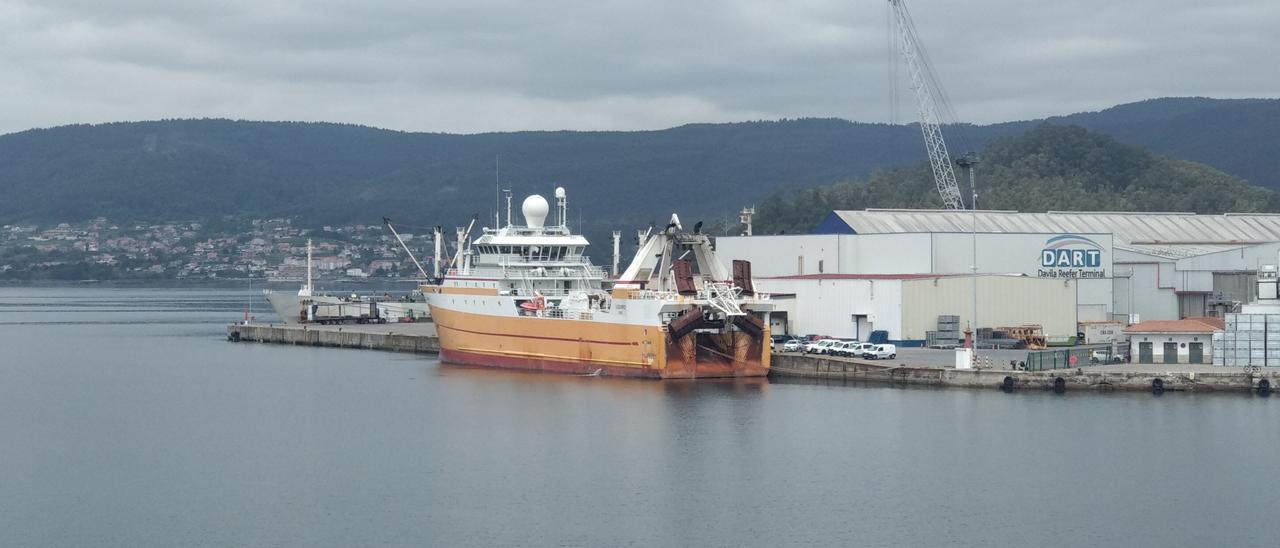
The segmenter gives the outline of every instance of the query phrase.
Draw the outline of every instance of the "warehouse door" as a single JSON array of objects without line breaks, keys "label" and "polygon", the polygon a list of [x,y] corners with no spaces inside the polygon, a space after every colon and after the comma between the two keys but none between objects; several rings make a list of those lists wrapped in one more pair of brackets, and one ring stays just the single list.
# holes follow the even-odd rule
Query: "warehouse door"
[{"label": "warehouse door", "polygon": [[1189,343],[1189,363],[1196,364],[1204,363],[1203,356],[1203,343],[1197,342]]},{"label": "warehouse door", "polygon": [[1153,363],[1153,343],[1149,342],[1141,342],[1139,345],[1139,363]]},{"label": "warehouse door", "polygon": [[1167,342],[1163,344],[1163,363],[1170,364],[1174,364],[1178,363],[1177,356],[1178,358],[1178,344],[1173,342]]},{"label": "warehouse door", "polygon": [[854,339],[861,341],[868,341],[872,330],[871,325],[866,315],[855,314],[852,317],[854,325]]}]

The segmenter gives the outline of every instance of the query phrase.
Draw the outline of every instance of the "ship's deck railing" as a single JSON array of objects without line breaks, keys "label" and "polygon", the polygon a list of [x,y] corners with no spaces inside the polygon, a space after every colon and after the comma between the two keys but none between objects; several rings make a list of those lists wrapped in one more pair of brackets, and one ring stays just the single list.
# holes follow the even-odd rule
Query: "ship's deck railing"
[{"label": "ship's deck railing", "polygon": [[510,290],[501,290],[500,294],[505,296],[522,297],[534,297],[536,292],[544,297],[564,297],[573,294],[588,294],[605,295],[604,292],[596,290],[572,289],[567,290],[554,288],[542,289],[536,288],[532,289],[518,288]]},{"label": "ship's deck railing", "polygon": [[[470,271],[471,275],[490,273],[516,279],[523,278],[545,278],[578,279],[582,278],[603,279],[608,276],[604,268],[583,264],[568,264],[557,266],[551,263],[541,264],[522,262],[474,265]],[[448,269],[447,275],[456,276],[461,272],[457,269]]]},{"label": "ship's deck railing", "polygon": [[[699,290],[696,295],[686,296],[674,291],[620,288],[623,297],[634,300],[693,300],[710,302],[716,300],[723,300],[727,298],[741,304],[746,304],[753,300],[757,301],[770,300],[771,296],[766,293],[757,293],[751,296],[743,297],[739,288],[730,284],[717,283],[715,284],[709,283]],[[728,288],[732,288],[731,295],[727,294]]]},{"label": "ship's deck railing", "polygon": [[506,266],[517,265],[527,265],[533,267],[540,266],[549,267],[559,265],[564,265],[576,267],[584,264],[588,265],[592,264],[587,256],[567,257],[561,257],[553,259],[530,258],[514,255],[485,255],[476,260],[476,265],[495,265]]}]

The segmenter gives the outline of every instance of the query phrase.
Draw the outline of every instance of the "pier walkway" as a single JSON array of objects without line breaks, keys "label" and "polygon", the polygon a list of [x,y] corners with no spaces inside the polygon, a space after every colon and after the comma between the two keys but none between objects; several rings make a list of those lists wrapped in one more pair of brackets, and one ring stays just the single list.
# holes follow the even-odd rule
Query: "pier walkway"
[{"label": "pier walkway", "polygon": [[227,339],[236,342],[246,341],[313,346],[338,347],[421,353],[438,353],[439,347],[435,324],[431,322],[411,323],[320,325],[248,324],[238,323],[227,326]]},{"label": "pier walkway", "polygon": [[793,354],[774,354],[770,376],[797,377],[849,381],[866,381],[947,387],[1054,390],[1059,391],[1087,389],[1101,391],[1120,390],[1143,391],[1255,391],[1267,393],[1280,388],[1280,368],[1266,368],[1252,371],[1237,367],[1230,368],[1207,365],[1173,364],[1119,364],[1044,371],[1024,371],[994,368],[974,369],[908,364],[901,355],[897,360],[870,360]]}]

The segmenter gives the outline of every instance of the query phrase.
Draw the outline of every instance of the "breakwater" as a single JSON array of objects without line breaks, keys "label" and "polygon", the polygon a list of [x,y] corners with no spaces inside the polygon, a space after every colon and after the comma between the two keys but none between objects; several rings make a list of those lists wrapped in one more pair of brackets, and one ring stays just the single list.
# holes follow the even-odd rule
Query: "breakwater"
[{"label": "breakwater", "polygon": [[439,352],[439,344],[433,323],[419,323],[326,326],[312,325],[234,324],[226,326],[227,339],[234,342],[256,342],[310,346],[349,348],[434,354]]}]

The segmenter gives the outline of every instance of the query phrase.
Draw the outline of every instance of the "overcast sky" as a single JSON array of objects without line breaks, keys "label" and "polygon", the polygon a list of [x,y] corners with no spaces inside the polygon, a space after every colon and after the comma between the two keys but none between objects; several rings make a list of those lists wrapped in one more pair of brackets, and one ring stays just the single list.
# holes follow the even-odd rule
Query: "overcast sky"
[{"label": "overcast sky", "polygon": [[[905,79],[897,84],[900,108],[892,118],[886,0],[596,0],[592,1],[270,0],[0,0],[0,133],[72,123],[198,117],[348,122],[402,130],[461,132],[539,129],[656,129],[688,123],[803,117],[838,117],[861,121],[910,121],[915,115]],[[1091,110],[1157,96],[1270,97],[1280,96],[1280,3],[1275,0],[1054,0],[908,1],[917,27],[960,120],[987,123]]]}]

